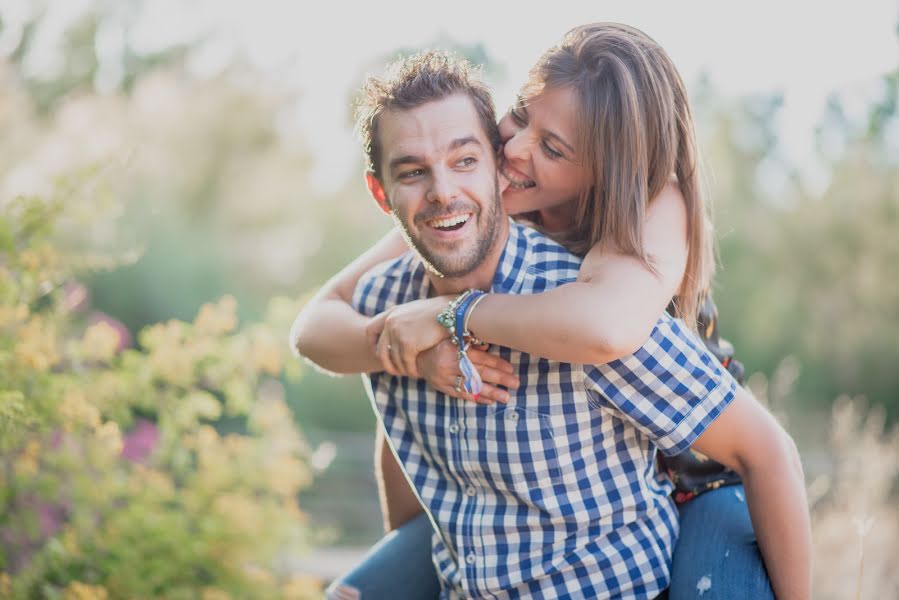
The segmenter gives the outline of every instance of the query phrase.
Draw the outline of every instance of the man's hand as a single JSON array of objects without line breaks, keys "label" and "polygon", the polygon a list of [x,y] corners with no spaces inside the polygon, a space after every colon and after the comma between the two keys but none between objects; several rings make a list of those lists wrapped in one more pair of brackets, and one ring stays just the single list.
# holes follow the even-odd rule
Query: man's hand
[{"label": "man's hand", "polygon": [[395,306],[374,318],[369,324],[366,330],[369,341],[376,345],[376,351],[387,373],[399,376],[420,377],[417,362],[419,354],[451,336],[449,331],[437,322],[437,315],[446,308],[451,298],[447,295],[415,301]]},{"label": "man's hand", "polygon": [[486,352],[486,346],[481,349],[474,348],[468,349],[468,355],[481,377],[484,384],[482,390],[477,399],[466,393],[455,389],[461,375],[459,364],[457,347],[446,338],[433,347],[421,353],[418,360],[418,370],[431,386],[449,396],[476,402],[480,404],[508,403],[509,393],[497,386],[504,386],[510,389],[517,389],[520,381],[514,375],[514,368],[509,362]]}]

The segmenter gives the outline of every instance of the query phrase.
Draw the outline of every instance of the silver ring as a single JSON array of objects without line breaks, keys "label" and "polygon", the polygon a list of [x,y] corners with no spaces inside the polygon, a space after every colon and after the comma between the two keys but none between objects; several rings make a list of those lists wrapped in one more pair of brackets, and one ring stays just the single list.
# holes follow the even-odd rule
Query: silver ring
[{"label": "silver ring", "polygon": [[456,377],[456,384],[454,388],[454,389],[457,393],[462,391],[462,385],[464,381],[464,376],[460,375]]},{"label": "silver ring", "polygon": [[390,344],[387,345],[387,350],[390,351],[392,351],[392,345]]}]

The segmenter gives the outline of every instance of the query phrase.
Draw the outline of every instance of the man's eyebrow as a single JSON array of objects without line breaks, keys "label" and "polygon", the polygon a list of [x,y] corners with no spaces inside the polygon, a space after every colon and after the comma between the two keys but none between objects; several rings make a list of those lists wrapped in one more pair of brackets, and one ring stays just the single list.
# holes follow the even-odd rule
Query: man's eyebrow
[{"label": "man's eyebrow", "polygon": [[[424,162],[423,157],[412,155],[405,155],[390,159],[388,167],[391,170],[402,165],[409,164],[420,164]],[[483,144],[475,136],[471,135],[452,140],[449,145],[449,150],[455,150],[469,144],[473,144],[483,148]]]},{"label": "man's eyebrow", "polygon": [[470,144],[474,144],[478,146],[482,146],[481,142],[474,136],[468,136],[464,137],[455,139],[450,143],[449,148],[450,150],[454,150],[466,145]]},{"label": "man's eyebrow", "polygon": [[392,170],[399,166],[406,164],[419,164],[423,162],[423,158],[412,155],[404,155],[390,160],[389,165],[389,170],[393,171]]}]

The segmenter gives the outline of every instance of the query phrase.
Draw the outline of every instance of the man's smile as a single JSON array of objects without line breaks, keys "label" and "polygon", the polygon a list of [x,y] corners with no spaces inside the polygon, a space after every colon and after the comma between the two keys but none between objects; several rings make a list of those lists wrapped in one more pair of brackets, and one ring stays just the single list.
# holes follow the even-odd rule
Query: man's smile
[{"label": "man's smile", "polygon": [[469,220],[473,216],[472,213],[462,213],[464,214],[453,215],[430,220],[426,222],[427,225],[433,228],[443,231],[454,231],[462,228]]}]

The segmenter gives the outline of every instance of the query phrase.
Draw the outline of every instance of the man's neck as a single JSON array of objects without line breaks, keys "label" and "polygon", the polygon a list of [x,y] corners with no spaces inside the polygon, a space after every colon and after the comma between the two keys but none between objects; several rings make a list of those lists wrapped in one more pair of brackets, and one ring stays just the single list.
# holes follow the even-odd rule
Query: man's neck
[{"label": "man's neck", "polygon": [[489,291],[492,286],[493,280],[509,236],[509,224],[508,219],[504,217],[499,232],[484,261],[475,269],[466,275],[458,277],[440,277],[430,272],[427,273],[434,295],[454,295],[471,288]]}]

